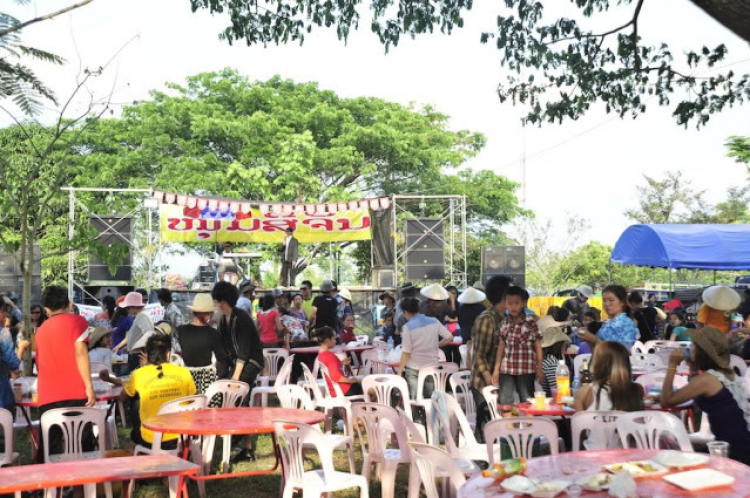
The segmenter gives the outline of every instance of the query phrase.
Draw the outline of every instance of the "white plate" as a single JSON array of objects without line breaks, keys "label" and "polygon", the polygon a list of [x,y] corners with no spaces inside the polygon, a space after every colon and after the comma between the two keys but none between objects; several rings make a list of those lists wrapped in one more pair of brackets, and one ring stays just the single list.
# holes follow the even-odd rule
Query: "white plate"
[{"label": "white plate", "polygon": [[558,480],[552,481],[540,482],[537,486],[535,491],[531,492],[531,496],[534,498],[553,498],[569,487],[571,483],[567,481]]},{"label": "white plate", "polygon": [[[666,473],[668,469],[656,462],[649,460],[645,460],[643,461],[636,461],[607,465],[603,466],[603,468],[612,473],[618,473],[624,471],[628,471],[633,478],[637,478],[649,476],[654,476]],[[650,471],[647,471],[642,468],[642,465],[648,465],[654,469]]]},{"label": "white plate", "polygon": [[599,473],[576,480],[576,484],[585,490],[596,491],[607,490],[609,487],[609,481],[613,474],[603,473]]},{"label": "white plate", "polygon": [[[536,401],[534,398],[527,398],[527,402],[533,405],[535,405]],[[548,406],[551,402],[552,403],[553,398],[552,397],[549,397],[545,398],[545,402]]]},{"label": "white plate", "polygon": [[537,481],[521,475],[514,475],[502,481],[501,486],[504,490],[519,496],[532,493],[537,488]]},{"label": "white plate", "polygon": [[704,468],[664,476],[663,480],[688,491],[694,491],[711,488],[731,485],[735,480],[735,478],[712,469]]},{"label": "white plate", "polygon": [[665,450],[658,453],[653,460],[668,468],[684,468],[693,467],[705,464],[709,461],[709,455],[690,452],[685,452],[673,450]]}]

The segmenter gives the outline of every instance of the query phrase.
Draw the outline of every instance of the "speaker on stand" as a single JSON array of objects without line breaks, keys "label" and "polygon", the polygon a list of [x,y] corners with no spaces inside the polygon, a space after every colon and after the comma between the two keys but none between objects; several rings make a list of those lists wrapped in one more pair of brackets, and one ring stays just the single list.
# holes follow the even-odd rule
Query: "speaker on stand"
[{"label": "speaker on stand", "polygon": [[131,244],[133,233],[133,218],[129,216],[90,216],[90,222],[100,235],[96,239],[101,245],[113,249],[123,247],[126,252],[124,260],[111,273],[108,265],[99,258],[93,255],[89,257],[89,286],[105,286],[110,287],[124,285],[129,285],[132,279],[132,265]]},{"label": "speaker on stand", "polygon": [[489,279],[496,275],[504,275],[511,278],[515,286],[525,287],[525,246],[488,246],[483,248],[481,253],[482,257],[481,265],[482,273],[481,280],[485,286]]},{"label": "speaker on stand", "polygon": [[406,242],[405,267],[407,280],[425,281],[430,280],[441,280],[445,278],[445,243],[444,224],[442,219],[428,218],[406,219]]}]

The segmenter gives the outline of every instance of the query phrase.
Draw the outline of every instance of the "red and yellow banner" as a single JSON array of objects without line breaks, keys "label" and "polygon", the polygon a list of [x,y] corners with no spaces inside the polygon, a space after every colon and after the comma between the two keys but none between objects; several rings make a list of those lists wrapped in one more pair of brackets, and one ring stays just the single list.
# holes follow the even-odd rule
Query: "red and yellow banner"
[{"label": "red and yellow banner", "polygon": [[371,240],[371,221],[368,208],[328,213],[262,213],[260,209],[253,208],[236,210],[194,206],[169,204],[160,204],[161,232],[162,242],[223,242],[228,241],[242,243],[283,243],[286,228],[291,227],[295,231],[294,236],[301,243]]}]

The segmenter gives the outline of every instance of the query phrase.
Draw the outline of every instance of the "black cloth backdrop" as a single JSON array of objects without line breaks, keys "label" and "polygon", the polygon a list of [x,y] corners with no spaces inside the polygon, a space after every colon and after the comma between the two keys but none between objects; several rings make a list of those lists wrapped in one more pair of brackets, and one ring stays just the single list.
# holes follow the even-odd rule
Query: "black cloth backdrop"
[{"label": "black cloth backdrop", "polygon": [[387,209],[378,211],[369,210],[372,224],[372,242],[374,261],[374,267],[393,267],[394,263],[394,257],[392,233],[393,233],[392,222],[392,211],[395,207],[391,206]]}]

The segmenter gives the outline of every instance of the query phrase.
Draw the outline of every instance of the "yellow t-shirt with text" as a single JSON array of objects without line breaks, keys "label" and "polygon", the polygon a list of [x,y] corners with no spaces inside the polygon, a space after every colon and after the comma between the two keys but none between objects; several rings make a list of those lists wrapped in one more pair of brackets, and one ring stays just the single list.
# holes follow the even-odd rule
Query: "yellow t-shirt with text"
[{"label": "yellow t-shirt with text", "polygon": [[[163,404],[177,398],[196,394],[196,389],[192,375],[187,368],[167,363],[159,365],[147,365],[132,372],[130,377],[123,386],[124,391],[130,398],[138,394],[140,398],[140,407],[139,411],[141,422],[156,415]],[[153,443],[153,431],[147,429],[141,425],[141,437],[148,443]],[[164,434],[161,439],[166,442],[177,438],[178,434]]]}]

